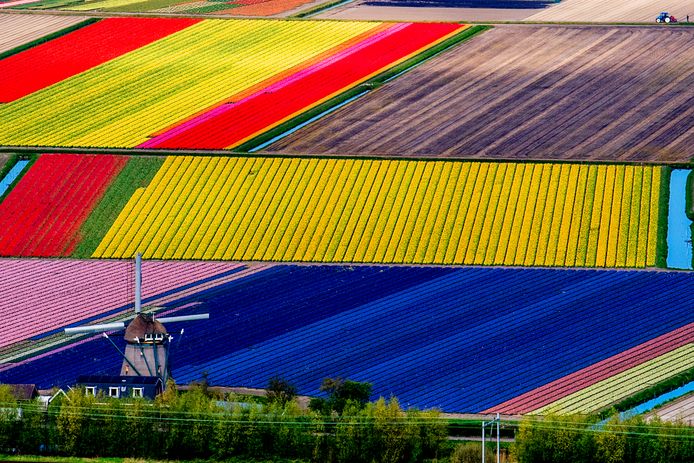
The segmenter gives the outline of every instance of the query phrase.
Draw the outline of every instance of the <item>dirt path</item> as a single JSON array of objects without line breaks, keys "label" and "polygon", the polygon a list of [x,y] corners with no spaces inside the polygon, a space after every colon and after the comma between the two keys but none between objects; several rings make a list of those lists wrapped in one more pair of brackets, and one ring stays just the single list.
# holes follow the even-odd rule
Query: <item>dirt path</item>
[{"label": "dirt path", "polygon": [[517,26],[495,28],[424,64],[386,85],[268,147],[268,152],[346,155],[516,159],[553,159],[627,161],[688,162],[694,155],[694,35],[689,28],[606,27],[590,26]]}]

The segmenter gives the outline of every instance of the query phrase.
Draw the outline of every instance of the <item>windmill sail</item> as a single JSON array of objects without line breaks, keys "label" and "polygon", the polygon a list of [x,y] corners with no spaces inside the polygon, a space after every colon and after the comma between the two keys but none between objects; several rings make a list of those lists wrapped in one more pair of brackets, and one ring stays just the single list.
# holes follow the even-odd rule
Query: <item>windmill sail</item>
[{"label": "windmill sail", "polygon": [[123,358],[120,376],[148,376],[159,377],[165,384],[169,374],[169,348],[172,338],[167,332],[163,324],[177,322],[209,319],[209,314],[199,314],[156,318],[154,314],[142,312],[141,295],[142,285],[141,256],[138,252],[135,261],[135,287],[134,318],[126,325],[124,321],[65,328],[65,334],[77,334],[125,330],[124,337],[126,344],[125,352],[122,352],[114,345]]}]

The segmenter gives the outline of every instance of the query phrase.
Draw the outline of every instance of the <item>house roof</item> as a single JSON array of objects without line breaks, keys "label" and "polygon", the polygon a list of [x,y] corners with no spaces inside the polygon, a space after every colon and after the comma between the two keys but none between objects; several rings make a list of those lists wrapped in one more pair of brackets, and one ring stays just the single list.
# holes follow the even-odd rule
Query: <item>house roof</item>
[{"label": "house roof", "polygon": [[38,395],[38,392],[35,384],[8,384],[14,397],[18,400],[30,400],[34,398]]}]

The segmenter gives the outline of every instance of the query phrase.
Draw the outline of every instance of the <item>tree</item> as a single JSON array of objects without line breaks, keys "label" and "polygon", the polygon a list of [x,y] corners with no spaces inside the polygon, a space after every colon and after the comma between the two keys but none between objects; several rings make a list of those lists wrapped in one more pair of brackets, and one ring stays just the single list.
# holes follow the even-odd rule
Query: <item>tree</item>
[{"label": "tree", "polygon": [[170,404],[175,403],[178,397],[178,391],[177,386],[175,382],[171,377],[167,381],[165,390],[160,394],[156,397],[155,401],[160,404]]},{"label": "tree", "polygon": [[274,376],[269,381],[266,391],[266,396],[268,403],[276,403],[283,407],[297,396],[297,388],[282,377]]},{"label": "tree", "polygon": [[69,455],[93,455],[100,442],[99,435],[101,428],[94,423],[96,411],[95,406],[95,398],[84,394],[81,389],[74,388],[67,393],[67,399],[62,402],[56,421],[56,426],[58,445],[62,453]]},{"label": "tree", "polygon": [[9,386],[5,385],[0,385],[0,452],[12,450],[16,446],[17,423],[20,419],[18,404]]},{"label": "tree", "polygon": [[313,410],[328,414],[334,410],[340,416],[348,404],[355,404],[360,410],[367,404],[372,393],[372,384],[367,382],[359,382],[337,378],[326,378],[320,387],[320,391],[328,393],[328,399],[311,399],[309,407]]}]

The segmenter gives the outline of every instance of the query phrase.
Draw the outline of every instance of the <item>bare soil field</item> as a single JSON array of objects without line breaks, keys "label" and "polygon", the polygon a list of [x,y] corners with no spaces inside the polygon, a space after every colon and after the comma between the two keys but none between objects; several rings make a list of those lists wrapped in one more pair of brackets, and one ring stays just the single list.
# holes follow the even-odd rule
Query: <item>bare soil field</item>
[{"label": "bare soil field", "polygon": [[6,51],[28,42],[70,26],[85,20],[84,17],[38,15],[0,14],[0,52]]},{"label": "bare soil field", "polygon": [[361,3],[350,3],[343,7],[327,10],[316,17],[324,19],[402,21],[479,21],[483,22],[510,21],[519,21],[544,10],[541,9],[508,9],[486,8],[477,8],[413,7],[377,6],[365,5]]},{"label": "bare soil field", "polygon": [[657,15],[662,11],[668,12],[681,21],[685,21],[686,15],[690,15],[690,21],[694,21],[694,0],[564,0],[527,18],[527,21],[573,22],[639,22],[654,23]]},{"label": "bare soil field", "polygon": [[598,23],[615,22],[633,22],[654,23],[656,15],[665,10],[683,22],[688,14],[694,23],[694,0],[628,0],[564,0],[547,8],[530,9],[520,8],[460,8],[438,7],[408,7],[394,6],[372,5],[379,0],[357,0],[346,5],[328,10],[317,17],[322,18],[360,20],[436,21],[489,21],[576,22]]},{"label": "bare soil field", "polygon": [[355,101],[269,146],[266,151],[278,153],[414,157],[574,160],[649,161],[665,162],[688,161],[694,156],[694,35],[690,28],[662,28],[640,27],[505,25],[488,31],[440,55]]},{"label": "bare soil field", "polygon": [[690,425],[694,425],[694,394],[690,394],[690,395],[667,404],[655,411],[654,414],[658,416],[665,421],[674,421],[681,420]]}]

